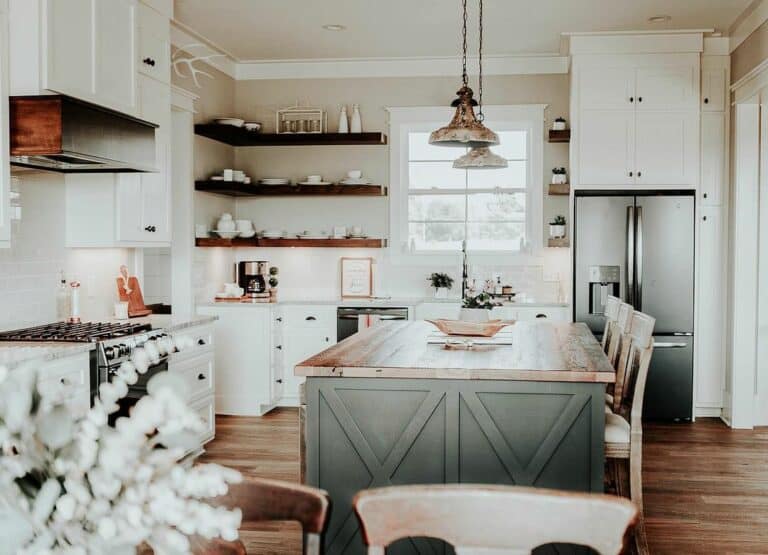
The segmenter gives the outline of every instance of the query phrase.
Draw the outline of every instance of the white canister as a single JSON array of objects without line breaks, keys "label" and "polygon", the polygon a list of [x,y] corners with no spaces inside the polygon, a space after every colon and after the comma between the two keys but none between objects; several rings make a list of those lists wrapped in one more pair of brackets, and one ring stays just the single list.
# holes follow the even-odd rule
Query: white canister
[{"label": "white canister", "polygon": [[70,284],[70,291],[71,299],[70,308],[71,312],[68,321],[71,323],[80,323],[81,320],[80,315],[80,287],[81,285],[79,281],[72,281]]}]

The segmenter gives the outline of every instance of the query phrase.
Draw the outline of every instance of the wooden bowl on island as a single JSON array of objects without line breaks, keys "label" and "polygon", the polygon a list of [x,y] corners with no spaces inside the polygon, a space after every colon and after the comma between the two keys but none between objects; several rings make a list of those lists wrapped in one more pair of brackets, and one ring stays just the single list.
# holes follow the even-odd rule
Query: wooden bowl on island
[{"label": "wooden bowl on island", "polygon": [[491,320],[484,322],[470,322],[458,320],[437,319],[435,320],[426,320],[437,327],[440,331],[450,336],[490,337],[494,336],[502,329],[510,325],[514,324],[514,321],[506,320]]}]

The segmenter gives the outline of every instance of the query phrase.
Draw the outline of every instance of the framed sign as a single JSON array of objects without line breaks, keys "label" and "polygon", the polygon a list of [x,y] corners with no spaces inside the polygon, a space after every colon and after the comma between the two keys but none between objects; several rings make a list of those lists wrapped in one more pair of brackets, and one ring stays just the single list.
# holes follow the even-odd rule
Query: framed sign
[{"label": "framed sign", "polygon": [[370,298],[373,294],[373,258],[357,258],[341,257],[341,298]]}]

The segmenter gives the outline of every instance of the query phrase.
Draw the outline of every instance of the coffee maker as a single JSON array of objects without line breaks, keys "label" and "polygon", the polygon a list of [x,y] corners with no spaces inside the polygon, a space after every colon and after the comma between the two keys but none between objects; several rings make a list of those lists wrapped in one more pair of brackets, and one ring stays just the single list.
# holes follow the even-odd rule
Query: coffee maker
[{"label": "coffee maker", "polygon": [[267,286],[269,265],[268,261],[242,261],[238,263],[238,284],[244,291],[244,296],[252,298],[265,298],[269,297],[269,292]]}]

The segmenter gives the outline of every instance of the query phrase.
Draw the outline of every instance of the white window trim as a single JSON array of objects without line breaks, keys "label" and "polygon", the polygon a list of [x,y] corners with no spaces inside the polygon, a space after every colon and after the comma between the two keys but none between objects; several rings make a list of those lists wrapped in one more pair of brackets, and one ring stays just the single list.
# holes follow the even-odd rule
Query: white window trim
[{"label": "white window trim", "polygon": [[[393,264],[419,266],[453,264],[457,261],[457,253],[410,252],[408,241],[408,163],[408,134],[412,132],[431,131],[447,123],[454,114],[454,109],[449,107],[388,107],[389,123],[390,190],[389,253]],[[528,157],[528,185],[526,203],[526,236],[529,244],[525,252],[514,253],[507,251],[469,251],[474,262],[484,264],[509,265],[526,265],[540,262],[540,255],[543,245],[543,164],[544,114],[547,104],[527,104],[523,105],[508,105],[484,106],[485,119],[501,125],[509,125],[525,129],[529,132]],[[461,155],[460,149],[456,149],[456,158]]]}]

